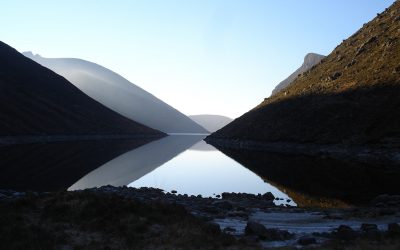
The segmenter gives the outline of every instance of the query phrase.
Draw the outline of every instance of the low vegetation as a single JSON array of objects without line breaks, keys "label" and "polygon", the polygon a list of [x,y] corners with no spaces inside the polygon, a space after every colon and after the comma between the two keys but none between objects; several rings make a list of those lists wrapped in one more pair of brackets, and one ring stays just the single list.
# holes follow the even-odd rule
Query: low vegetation
[{"label": "low vegetation", "polygon": [[245,249],[251,247],[239,242],[234,238],[221,232],[218,226],[206,222],[192,216],[183,207],[178,205],[157,203],[157,202],[146,204],[112,194],[98,193],[86,191],[80,192],[61,192],[37,196],[32,194],[13,201],[0,202],[0,249]]}]

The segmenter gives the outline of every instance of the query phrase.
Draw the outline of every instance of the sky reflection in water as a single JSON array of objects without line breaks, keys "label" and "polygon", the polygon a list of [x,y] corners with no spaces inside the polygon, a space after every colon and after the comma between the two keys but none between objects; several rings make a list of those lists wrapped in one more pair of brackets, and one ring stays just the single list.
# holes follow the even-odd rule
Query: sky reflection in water
[{"label": "sky reflection in water", "polygon": [[[109,185],[119,186],[126,185],[133,187],[153,187],[162,189],[168,192],[175,190],[181,194],[196,195],[200,194],[205,197],[213,196],[226,192],[249,193],[254,194],[271,192],[277,197],[284,198],[284,201],[277,201],[278,204],[285,203],[289,197],[278,189],[264,181],[257,175],[203,141],[204,136],[182,135],[172,135],[150,143],[119,156],[86,175],[68,189],[72,190]],[[296,204],[290,201],[291,206]]]}]

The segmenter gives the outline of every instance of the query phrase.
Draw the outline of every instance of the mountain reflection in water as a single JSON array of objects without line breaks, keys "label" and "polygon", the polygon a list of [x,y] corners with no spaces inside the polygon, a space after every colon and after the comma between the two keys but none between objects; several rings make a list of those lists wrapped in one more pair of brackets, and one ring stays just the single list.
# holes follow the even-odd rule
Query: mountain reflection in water
[{"label": "mountain reflection in water", "polygon": [[372,199],[381,194],[398,194],[400,191],[399,178],[400,180],[400,169],[397,167],[387,166],[383,163],[380,165],[346,161],[335,159],[297,155],[287,155],[258,151],[223,149],[219,150],[260,176],[268,182],[283,190],[294,199],[299,206],[319,206],[332,207],[354,205],[367,205]]},{"label": "mountain reflection in water", "polygon": [[124,153],[147,143],[154,139],[139,139],[137,140],[106,140],[84,141],[57,142],[51,143],[40,143],[0,146],[0,189],[11,189],[24,191],[28,190],[37,191],[50,191],[65,190],[83,176],[103,164]]},{"label": "mountain reflection in water", "polygon": [[[261,178],[214,148],[203,141],[204,135],[170,135],[170,136],[154,141],[143,146],[123,154],[99,167],[83,177],[70,187],[69,190],[75,190],[101,186],[106,185],[121,186],[126,185],[133,187],[150,187],[159,188],[167,191],[176,190],[182,194],[210,196],[224,192],[239,192],[256,194],[270,192],[279,197],[284,199],[277,203],[287,203],[288,196],[269,184],[264,182]],[[289,204],[295,205],[294,201]]]},{"label": "mountain reflection in water", "polygon": [[106,185],[121,186],[126,185],[140,178],[173,158],[189,148],[198,141],[202,140],[204,136],[168,136],[159,140],[151,142],[139,148],[130,151],[110,161],[91,172],[79,180],[67,190],[74,190],[101,186]]}]

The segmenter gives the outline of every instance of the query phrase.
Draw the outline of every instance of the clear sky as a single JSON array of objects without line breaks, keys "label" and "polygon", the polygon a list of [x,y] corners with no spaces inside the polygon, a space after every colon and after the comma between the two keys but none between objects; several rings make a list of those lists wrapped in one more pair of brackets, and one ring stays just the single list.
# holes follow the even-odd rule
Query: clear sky
[{"label": "clear sky", "polygon": [[313,52],[327,55],[343,40],[358,30],[366,22],[391,5],[394,0],[338,0],[334,1],[308,0],[163,0],[0,0],[0,39],[20,51],[31,51],[46,57],[75,57],[98,63],[118,73],[188,115],[197,114],[220,114],[234,118],[254,107],[271,94],[273,87],[300,66],[306,53]]}]

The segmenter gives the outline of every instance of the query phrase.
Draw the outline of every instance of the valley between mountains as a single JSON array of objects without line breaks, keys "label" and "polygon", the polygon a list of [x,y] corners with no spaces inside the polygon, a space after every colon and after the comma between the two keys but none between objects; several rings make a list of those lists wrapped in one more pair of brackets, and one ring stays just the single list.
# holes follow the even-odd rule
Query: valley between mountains
[{"label": "valley between mountains", "polygon": [[[77,58],[52,58],[30,52],[20,52],[4,42],[0,42],[0,249],[233,249],[400,249],[400,0],[398,0],[337,45],[327,56],[314,52],[305,54],[302,65],[278,84],[271,93],[256,106],[237,118],[211,113],[186,114],[170,104],[119,74],[97,63]],[[210,96],[219,96],[221,106],[241,102],[229,84],[222,90],[208,89]],[[216,13],[214,19],[235,24],[236,17],[220,18]],[[223,30],[216,26],[211,33],[229,33],[230,26]],[[210,66],[195,69],[197,73],[207,75],[206,68]],[[219,51],[214,59],[224,55],[225,51]],[[187,98],[180,95],[177,87],[176,98]],[[231,72],[240,79],[241,72]],[[209,56],[204,53],[194,60]],[[206,98],[198,106],[205,107]],[[255,86],[249,79],[248,88]]]}]

